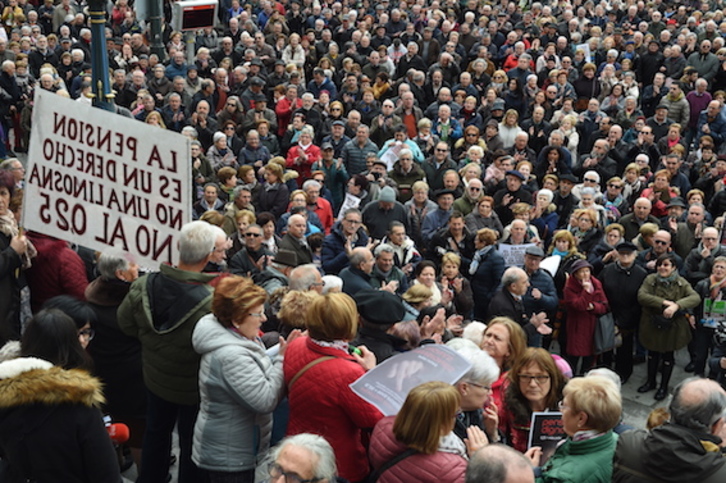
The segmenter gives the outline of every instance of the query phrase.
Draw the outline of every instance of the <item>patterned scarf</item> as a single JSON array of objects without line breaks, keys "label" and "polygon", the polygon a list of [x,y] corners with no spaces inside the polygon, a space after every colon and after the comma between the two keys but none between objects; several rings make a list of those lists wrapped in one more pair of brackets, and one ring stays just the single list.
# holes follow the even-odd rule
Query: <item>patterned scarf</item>
[{"label": "patterned scarf", "polygon": [[[4,215],[0,215],[0,232],[12,239],[14,237],[19,235],[19,231],[14,216],[9,212]],[[32,267],[31,259],[37,255],[37,251],[29,239],[26,239],[27,245],[27,250],[21,257],[23,270]]]}]

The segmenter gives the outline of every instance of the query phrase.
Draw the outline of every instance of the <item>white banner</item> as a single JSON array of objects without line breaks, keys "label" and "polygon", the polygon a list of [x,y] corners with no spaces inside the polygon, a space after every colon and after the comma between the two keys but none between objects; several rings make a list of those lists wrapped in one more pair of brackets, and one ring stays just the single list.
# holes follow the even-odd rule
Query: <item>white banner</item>
[{"label": "white banner", "polygon": [[185,136],[77,102],[37,89],[35,99],[28,159],[22,223],[25,229],[49,235],[99,251],[114,247],[135,254],[140,265],[153,270],[161,263],[175,263],[178,258],[178,234],[183,224],[191,221],[191,185],[190,140]]},{"label": "white banner", "polygon": [[506,267],[514,266],[521,267],[524,265],[524,257],[526,249],[535,245],[534,243],[530,243],[517,245],[510,245],[503,243],[498,246],[498,250],[504,259]]}]

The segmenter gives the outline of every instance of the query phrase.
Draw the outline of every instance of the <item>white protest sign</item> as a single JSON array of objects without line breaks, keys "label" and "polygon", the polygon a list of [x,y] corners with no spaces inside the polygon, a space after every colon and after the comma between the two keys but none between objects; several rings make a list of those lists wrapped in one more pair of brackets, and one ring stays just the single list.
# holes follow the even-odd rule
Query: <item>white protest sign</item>
[{"label": "white protest sign", "polygon": [[191,187],[190,140],[185,136],[64,98],[37,88],[32,123],[33,127],[30,140],[22,223],[25,229],[56,237],[99,251],[114,247],[135,254],[140,265],[155,270],[162,262],[173,263],[178,259],[178,234],[183,224],[191,221]]},{"label": "white protest sign", "polygon": [[535,246],[535,244],[531,243],[516,245],[509,245],[503,243],[499,245],[498,250],[504,259],[506,267],[513,266],[522,267],[524,264],[524,256],[527,248]]},{"label": "white protest sign", "polygon": [[388,359],[363,375],[349,386],[355,393],[381,411],[384,415],[389,416],[397,414],[411,389],[425,382],[438,381],[454,384],[470,369],[471,364],[452,349],[443,345],[429,344],[420,348],[397,355]]}]

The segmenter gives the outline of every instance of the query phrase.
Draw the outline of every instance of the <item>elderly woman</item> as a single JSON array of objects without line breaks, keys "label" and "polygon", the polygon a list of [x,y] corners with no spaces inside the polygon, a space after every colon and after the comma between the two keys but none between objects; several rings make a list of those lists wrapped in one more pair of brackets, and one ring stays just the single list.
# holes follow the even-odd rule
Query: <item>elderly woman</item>
[{"label": "elderly woman", "polygon": [[638,392],[643,393],[656,389],[656,375],[662,362],[662,374],[661,383],[654,397],[657,401],[664,399],[668,392],[668,385],[673,370],[674,352],[686,346],[691,340],[692,335],[687,317],[687,311],[696,307],[702,299],[689,283],[678,274],[674,253],[665,253],[656,259],[656,273],[648,275],[639,289],[638,300],[643,307],[640,325],[640,341],[648,351],[648,374],[646,383],[638,388]]},{"label": "elderly woman", "polygon": [[499,427],[513,448],[521,452],[526,451],[530,428],[531,416],[533,412],[554,411],[562,398],[562,390],[565,384],[564,377],[558,368],[551,354],[542,348],[527,348],[508,374],[508,385],[505,391],[504,402],[499,411],[500,420]]},{"label": "elderly woman", "polygon": [[535,226],[539,233],[539,238],[544,241],[545,246],[549,245],[552,237],[559,224],[559,216],[556,211],[556,207],[552,202],[555,194],[549,189],[542,189],[537,192],[535,204],[532,210],[531,217],[531,224]]},{"label": "elderly woman", "polygon": [[433,294],[432,290],[422,284],[417,284],[410,287],[402,296],[405,313],[403,321],[416,320],[419,316],[421,310],[431,305],[431,298]]},{"label": "elderly woman", "polygon": [[[504,150],[511,148],[514,144],[515,138],[522,130],[518,124],[519,114],[517,110],[513,109],[506,110],[506,112],[499,126],[499,135],[502,141]],[[516,82],[516,78],[511,81]]]},{"label": "elderly woman", "polygon": [[268,356],[258,335],[261,324],[266,320],[264,305],[267,297],[266,292],[246,278],[232,275],[221,280],[215,289],[212,302],[212,313],[203,317],[194,328],[192,343],[195,351],[201,355],[199,382],[201,402],[195,426],[192,458],[197,466],[208,471],[211,482],[224,481],[255,482],[255,467],[265,458],[269,445],[272,426],[272,413],[284,393],[285,386],[283,378],[282,363],[289,342],[300,336],[300,331],[292,331],[287,341],[281,338],[278,353],[273,359]]},{"label": "elderly woman", "polygon": [[617,254],[616,247],[620,242],[625,241],[624,238],[625,229],[621,224],[617,223],[609,224],[605,229],[605,235],[601,240],[589,253],[587,259],[592,266],[593,274],[597,275],[607,265],[617,260]]},{"label": "elderly woman", "polygon": [[0,291],[3,295],[0,299],[0,346],[9,340],[18,340],[21,332],[21,292],[26,284],[24,280],[23,269],[30,267],[30,257],[35,256],[35,250],[25,236],[20,234],[15,218],[9,207],[15,188],[15,181],[11,170],[0,170]]},{"label": "elderly woman", "polygon": [[311,178],[311,166],[316,162],[321,161],[321,152],[319,147],[313,144],[314,134],[313,128],[309,126],[305,126],[300,133],[297,144],[291,147],[287,153],[286,162],[287,167],[293,169],[299,173],[297,180],[299,187],[302,187],[302,183],[306,180]]},{"label": "elderly woman", "polygon": [[458,414],[454,429],[455,434],[463,441],[467,438],[467,427],[476,426],[485,432],[490,442],[495,442],[499,440],[498,427],[498,408],[492,399],[492,386],[499,378],[500,370],[493,358],[471,341],[464,339],[456,338],[446,344],[453,349],[471,364],[471,368],[455,385],[461,396],[461,410]]},{"label": "elderly woman", "polygon": [[206,154],[207,158],[215,171],[217,171],[223,167],[231,167],[236,170],[239,167],[237,159],[237,153],[235,153],[227,146],[227,136],[221,132],[216,132],[213,136],[213,145],[209,147]]},{"label": "elderly woman", "polygon": [[653,183],[641,193],[641,196],[650,200],[652,204],[651,214],[657,218],[665,217],[668,211],[667,206],[670,202],[672,198],[678,197],[678,193],[674,189],[670,187],[670,181],[672,176],[668,170],[663,169],[656,172],[653,176]]},{"label": "elderly woman", "polygon": [[[349,385],[363,375],[365,371],[375,366],[375,356],[364,346],[359,346],[362,356],[355,353],[349,355],[348,344],[356,335],[358,322],[358,312],[354,301],[347,294],[331,293],[317,298],[310,303],[306,319],[308,335],[292,342],[287,352],[284,367],[284,375],[288,388],[290,408],[290,417],[287,433],[291,435],[308,432],[321,435],[329,441],[334,448],[340,476],[351,481],[361,481],[368,475],[368,461],[361,437],[364,430],[373,428],[383,416],[379,411],[352,392]],[[454,410],[450,415],[453,423]]]},{"label": "elderly woman", "polygon": [[476,209],[474,210],[465,217],[465,223],[470,232],[475,233],[484,228],[489,228],[495,231],[497,238],[502,234],[504,229],[497,213],[493,210],[494,202],[493,198],[489,196],[483,196],[478,200]]},{"label": "elderly woman", "polygon": [[449,290],[453,295],[452,303],[456,313],[463,316],[468,320],[471,316],[473,305],[473,295],[471,285],[468,279],[462,276],[460,272],[461,264],[461,257],[453,252],[447,252],[442,256],[441,263],[442,268],[440,282],[442,287]]},{"label": "elderly woman", "polygon": [[283,181],[283,169],[278,163],[270,163],[265,166],[264,178],[265,176],[265,182],[255,201],[256,208],[261,212],[266,211],[271,213],[278,219],[287,209],[289,194],[288,188]]},{"label": "elderly woman", "polygon": [[[468,428],[467,448],[458,438],[451,436],[461,403],[461,397],[456,388],[443,382],[435,381],[421,384],[410,391],[398,415],[385,418],[378,423],[371,437],[370,450],[370,457],[374,470],[372,480],[387,483],[403,481],[435,481],[445,483],[463,482],[467,464],[467,451],[471,455],[486,444],[486,438],[483,432],[476,426]],[[403,459],[395,460],[401,454],[405,455]]]},{"label": "elderly woman", "polygon": [[579,209],[574,212],[573,217],[576,221],[576,225],[571,230],[573,235],[577,241],[578,251],[586,256],[599,242],[603,235],[602,231],[598,228],[598,218],[595,209]]},{"label": "elderly woman", "polygon": [[131,285],[139,276],[139,267],[132,254],[111,248],[100,255],[96,267],[100,275],[88,285],[85,291],[85,297],[96,315],[94,328],[95,334],[88,350],[94,362],[94,373],[104,384],[104,392],[107,402],[106,410],[112,415],[114,421],[129,425],[131,439],[127,443],[139,465],[143,437],[146,408],[146,393],[142,371],[141,348],[138,339],[125,335],[118,326],[117,309],[127,294]]},{"label": "elderly woman", "polygon": [[451,300],[451,292],[445,289],[436,281],[437,277],[437,272],[436,265],[431,260],[424,260],[417,265],[414,271],[414,278],[413,285],[421,284],[432,290],[431,305],[435,305],[442,304],[447,305]]},{"label": "elderly woman", "polygon": [[503,257],[496,249],[497,233],[488,227],[477,231],[474,242],[476,250],[468,272],[471,277],[471,287],[474,297],[474,320],[486,321],[489,303],[497,289],[505,268],[505,263]]},{"label": "elderly woman", "polygon": [[[569,381],[563,391],[564,398],[559,405],[564,430],[567,435],[565,442],[558,446],[551,458],[542,466],[540,475],[536,483],[565,482],[573,483],[586,481],[590,483],[609,483],[612,479],[612,462],[618,437],[612,430],[620,421],[622,406],[620,393],[614,382],[602,376],[589,376],[584,378],[576,378]],[[541,449],[535,447],[527,453],[535,466],[539,465]]]},{"label": "elderly woman", "polygon": [[[566,324],[567,338],[567,360],[572,368],[574,374],[581,375],[589,369],[593,361],[593,339],[598,316],[607,313],[609,309],[607,299],[600,281],[593,277],[591,272],[592,267],[586,260],[577,260],[571,267],[570,276],[565,284],[564,295],[564,304],[567,310],[567,320]],[[578,364],[582,360],[582,365],[578,371]]]}]

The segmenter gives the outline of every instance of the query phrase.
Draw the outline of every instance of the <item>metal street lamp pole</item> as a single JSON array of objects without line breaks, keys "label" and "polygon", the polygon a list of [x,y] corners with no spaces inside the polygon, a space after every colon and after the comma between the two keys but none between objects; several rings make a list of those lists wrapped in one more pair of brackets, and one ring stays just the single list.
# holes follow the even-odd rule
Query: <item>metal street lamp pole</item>
[{"label": "metal street lamp pole", "polygon": [[163,13],[162,4],[162,0],[148,0],[148,20],[150,23],[151,46],[150,47],[151,52],[159,57],[160,62],[164,62],[165,50],[162,38],[162,17]]},{"label": "metal street lamp pole", "polygon": [[91,22],[92,40],[91,44],[92,60],[92,87],[94,95],[93,101],[93,105],[100,108],[111,111],[115,111],[113,100],[114,96],[111,91],[109,72],[109,66],[106,48],[105,29],[106,18],[105,17],[105,7],[106,3],[102,0],[89,0],[89,10]]}]

